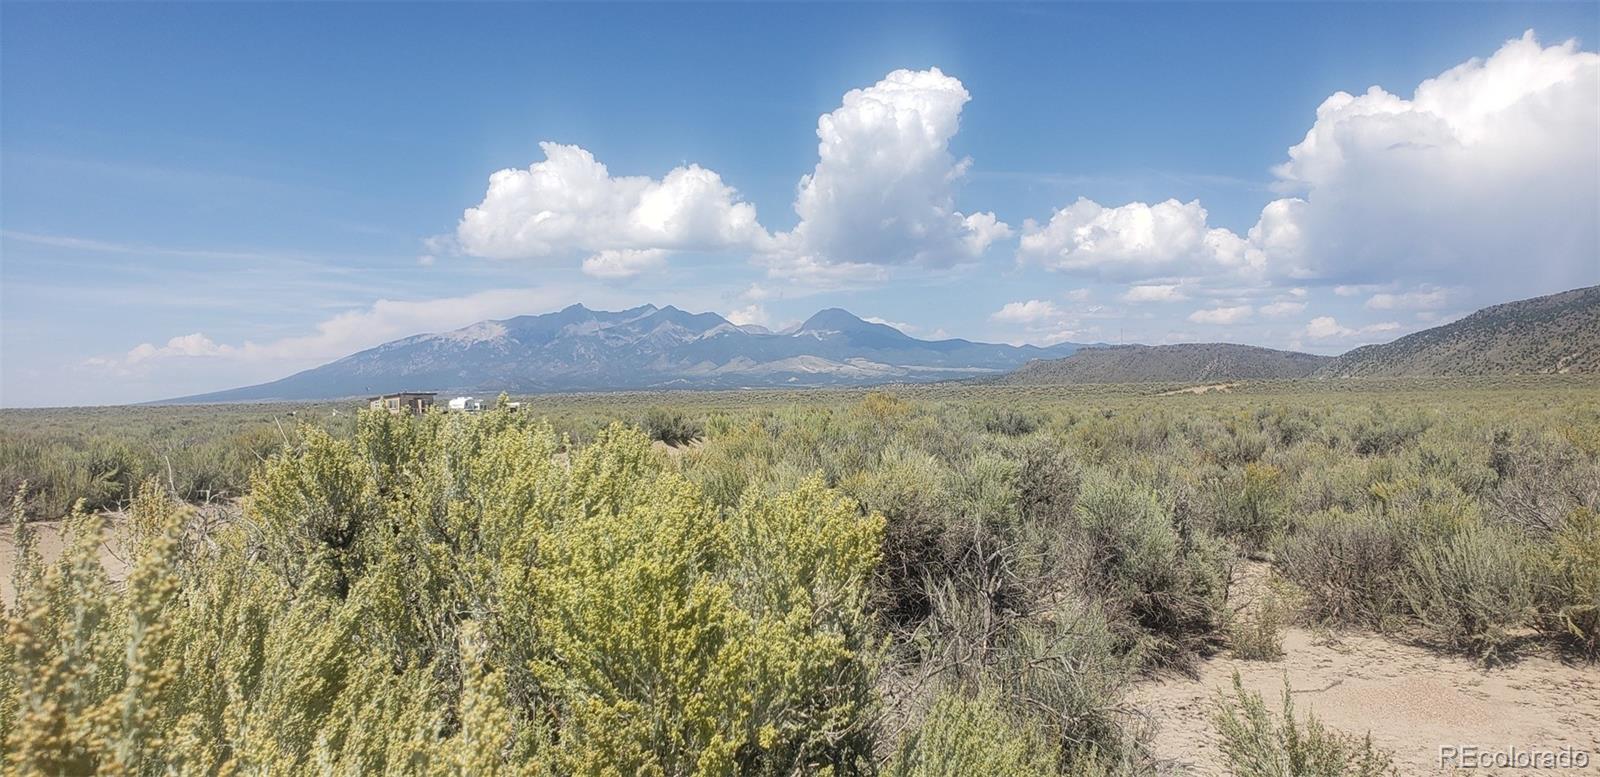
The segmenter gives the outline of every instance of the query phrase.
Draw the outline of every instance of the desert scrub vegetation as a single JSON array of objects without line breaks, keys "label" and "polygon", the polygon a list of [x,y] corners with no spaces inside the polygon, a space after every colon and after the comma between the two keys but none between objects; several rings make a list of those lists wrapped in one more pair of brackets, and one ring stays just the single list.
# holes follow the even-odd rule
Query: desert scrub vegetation
[{"label": "desert scrub vegetation", "polygon": [[700,438],[704,433],[703,424],[689,417],[681,411],[664,407],[652,407],[643,413],[637,425],[652,439],[673,446],[681,446]]},{"label": "desert scrub vegetation", "polygon": [[1398,774],[1391,755],[1374,747],[1369,737],[1359,737],[1327,727],[1312,714],[1300,719],[1296,717],[1290,689],[1286,686],[1281,695],[1281,713],[1275,714],[1268,709],[1261,695],[1245,689],[1237,672],[1232,677],[1233,694],[1220,696],[1216,702],[1215,722],[1220,736],[1220,747],[1230,774],[1240,777],[1388,777]]},{"label": "desert scrub vegetation", "polygon": [[1281,658],[1284,653],[1284,631],[1288,622],[1299,608],[1303,595],[1275,574],[1269,572],[1267,579],[1257,586],[1258,590],[1250,593],[1252,599],[1244,602],[1233,614],[1227,631],[1228,643],[1234,657],[1247,660],[1272,661]]},{"label": "desert scrub vegetation", "polygon": [[[45,565],[18,524],[17,602],[7,603],[0,711],[10,764],[48,770],[623,774],[956,774],[987,763],[993,773],[1149,774],[1153,769],[1141,716],[1125,702],[1132,682],[1225,651],[1270,659],[1288,620],[1376,629],[1488,660],[1511,660],[1525,647],[1553,647],[1593,656],[1600,636],[1600,407],[1585,386],[1511,382],[1448,391],[1424,382],[1239,385],[1232,394],[1151,396],[1152,388],[918,387],[882,391],[702,393],[533,398],[518,412],[402,416],[298,411],[296,427],[265,417],[273,441],[241,457],[238,518],[210,529],[191,521],[181,467],[154,458],[119,476],[115,504],[133,501],[118,529],[137,552],[128,580],[111,581],[94,561],[104,502],[85,501],[66,523],[69,553]],[[227,446],[254,409],[49,411],[0,430],[0,443],[28,437],[38,460],[4,459],[19,480],[100,435],[139,456],[170,435],[156,421],[190,418],[180,440]],[[1241,613],[1231,588],[1244,566],[1270,569],[1295,596]],[[35,490],[14,516],[47,510]],[[64,480],[55,502],[90,496]]]},{"label": "desert scrub vegetation", "polygon": [[89,511],[117,508],[132,500],[139,484],[151,476],[160,479],[172,493],[187,501],[240,498],[248,488],[250,476],[266,459],[294,441],[301,426],[310,425],[348,436],[354,421],[354,408],[318,404],[232,406],[81,408],[0,411],[0,489],[11,495],[26,481],[30,514],[41,519],[62,518],[80,499]]},{"label": "desert scrub vegetation", "polygon": [[812,478],[718,511],[692,482],[663,466],[642,433],[614,425],[565,465],[555,458],[558,440],[547,426],[498,411],[480,417],[363,415],[353,437],[341,440],[314,429],[258,472],[241,521],[210,537],[184,533],[181,510],[154,481],[143,487],[128,524],[139,560],[124,586],[112,585],[94,557],[102,518],[80,510],[70,518],[71,550],[47,569],[28,545],[28,525],[18,519],[18,600],[6,613],[5,704],[0,711],[9,768],[21,773],[329,772],[725,774],[867,769],[872,760],[876,647],[866,615],[866,584],[876,563],[883,522]]}]

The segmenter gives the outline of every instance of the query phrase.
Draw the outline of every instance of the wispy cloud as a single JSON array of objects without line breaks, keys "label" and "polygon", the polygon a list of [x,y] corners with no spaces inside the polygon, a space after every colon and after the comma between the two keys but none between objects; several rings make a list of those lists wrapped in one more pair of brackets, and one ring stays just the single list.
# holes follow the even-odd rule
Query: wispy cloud
[{"label": "wispy cloud", "polygon": [[295,260],[296,258],[279,253],[252,251],[178,248],[60,235],[41,234],[11,230],[2,230],[0,238],[51,247],[84,251],[147,256],[164,256],[177,258],[219,260],[237,262],[250,262]]},{"label": "wispy cloud", "polygon": [[176,337],[163,346],[143,342],[118,357],[97,357],[86,362],[93,366],[116,365],[127,368],[153,364],[167,358],[204,358],[252,362],[272,362],[292,365],[320,363],[398,338],[421,333],[450,330],[486,319],[501,318],[563,307],[581,295],[571,287],[549,286],[535,288],[495,289],[457,297],[422,300],[379,300],[367,307],[346,311],[320,322],[311,333],[263,342],[217,343],[200,331]]}]

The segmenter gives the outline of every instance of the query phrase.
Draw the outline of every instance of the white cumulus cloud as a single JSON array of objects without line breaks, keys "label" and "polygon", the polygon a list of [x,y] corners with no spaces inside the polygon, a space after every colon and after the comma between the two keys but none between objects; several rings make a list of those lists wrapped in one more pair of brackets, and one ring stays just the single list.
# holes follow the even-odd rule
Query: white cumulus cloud
[{"label": "white cumulus cloud", "polygon": [[1477,283],[1486,298],[1500,299],[1595,283],[1600,277],[1594,250],[1600,239],[1600,98],[1600,54],[1581,51],[1573,41],[1546,47],[1530,32],[1507,42],[1488,59],[1472,59],[1418,85],[1409,100],[1375,86],[1358,95],[1339,91],[1323,102],[1309,131],[1275,170],[1279,189],[1297,196],[1268,205],[1282,212],[1280,229],[1290,236],[1264,250],[1302,274],[1367,282],[1373,279]]},{"label": "white cumulus cloud", "polygon": [[752,325],[767,326],[770,322],[770,317],[764,307],[758,304],[751,304],[741,308],[733,310],[725,317],[729,322],[739,326]]},{"label": "white cumulus cloud", "polygon": [[1239,306],[1226,306],[1194,311],[1187,317],[1190,322],[1215,325],[1225,325],[1237,323],[1247,320],[1253,315],[1254,309],[1246,304]]},{"label": "white cumulus cloud", "polygon": [[125,360],[129,365],[153,359],[180,357],[211,357],[232,355],[237,350],[232,346],[216,343],[202,333],[193,333],[186,335],[173,337],[163,346],[156,346],[150,343],[142,343],[129,351]]},{"label": "white cumulus cloud", "polygon": [[1020,242],[1019,258],[1051,269],[1091,275],[1114,280],[1134,280],[1178,273],[1192,274],[1260,265],[1265,259],[1244,240],[1228,230],[1208,227],[1206,211],[1197,200],[1185,203],[1173,199],[1151,205],[1139,201],[1109,208],[1084,197],[1069,206],[1056,211],[1046,224],[1026,220]]},{"label": "white cumulus cloud", "polygon": [[[954,158],[948,147],[959,127],[959,117],[970,96],[960,81],[934,68],[924,71],[896,70],[872,86],[847,92],[839,108],[819,118],[817,129],[819,161],[812,172],[801,179],[794,208],[800,220],[792,231],[777,236],[777,250],[766,258],[773,274],[804,279],[818,273],[845,280],[872,279],[874,275],[862,267],[913,264],[939,268],[980,258],[992,243],[1009,237],[1013,230],[990,212],[965,214],[955,210],[955,187],[971,162]],[[834,267],[852,268],[841,276]]]},{"label": "white cumulus cloud", "polygon": [[1051,301],[1036,300],[1019,301],[1006,303],[1002,308],[991,315],[990,319],[994,322],[1016,324],[1034,324],[1060,318],[1064,313]]},{"label": "white cumulus cloud", "polygon": [[582,264],[582,270],[585,274],[602,279],[619,279],[632,277],[648,271],[659,269],[666,264],[668,252],[661,249],[614,249],[602,251],[585,259]]},{"label": "white cumulus cloud", "polygon": [[1302,331],[1302,335],[1308,338],[1318,340],[1350,339],[1393,332],[1400,328],[1399,324],[1394,322],[1382,322],[1360,327],[1349,327],[1339,324],[1336,318],[1329,316],[1313,318]]},{"label": "white cumulus cloud", "polygon": [[757,220],[755,207],[747,202],[715,172],[694,164],[675,168],[658,180],[643,176],[615,176],[587,150],[577,146],[546,142],[539,144],[546,158],[523,169],[505,169],[491,174],[483,202],[465,212],[455,232],[460,248],[469,254],[498,259],[564,260],[581,253],[594,254],[600,270],[628,266],[614,251],[712,250],[763,246],[769,238]]},{"label": "white cumulus cloud", "polygon": [[[1243,233],[1210,226],[1200,202],[1131,203],[1113,207],[1083,199],[1054,213],[1047,223],[1024,222],[1018,256],[1049,268],[1125,281],[1180,275],[1245,273],[1279,282],[1304,278],[1339,283],[1335,293],[1349,297],[1381,291],[1376,282],[1467,286],[1483,302],[1600,283],[1600,217],[1600,54],[1580,50],[1574,41],[1544,47],[1531,31],[1507,42],[1486,59],[1472,59],[1418,85],[1408,99],[1375,86],[1358,95],[1340,91],[1322,102],[1308,131],[1273,171],[1282,198],[1264,205],[1257,223]],[[1378,295],[1372,308],[1439,306],[1435,298]]]}]

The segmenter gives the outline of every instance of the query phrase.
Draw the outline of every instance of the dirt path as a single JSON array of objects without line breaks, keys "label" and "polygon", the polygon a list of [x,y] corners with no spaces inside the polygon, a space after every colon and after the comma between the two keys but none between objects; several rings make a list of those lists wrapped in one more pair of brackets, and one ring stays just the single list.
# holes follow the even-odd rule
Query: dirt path
[{"label": "dirt path", "polygon": [[[1451,774],[1438,766],[1441,745],[1473,745],[1487,749],[1584,749],[1591,755],[1588,770],[1530,770],[1497,772],[1503,774],[1600,774],[1600,665],[1563,663],[1547,657],[1530,657],[1504,667],[1486,669],[1469,659],[1441,654],[1369,633],[1315,633],[1301,627],[1286,630],[1283,658],[1276,661],[1246,661],[1224,654],[1202,664],[1196,678],[1167,677],[1138,684],[1130,700],[1158,726],[1153,748],[1179,774],[1224,774],[1211,721],[1218,692],[1230,688],[1233,671],[1238,671],[1246,688],[1263,694],[1272,710],[1281,709],[1281,694],[1287,677],[1298,716],[1312,711],[1327,724],[1357,735],[1370,731],[1374,744],[1392,752],[1403,775]],[[1479,769],[1461,773],[1492,774],[1496,772]],[[1248,573],[1241,580],[1259,579]]]},{"label": "dirt path", "polygon": [[1237,384],[1233,383],[1221,383],[1216,384],[1196,386],[1162,392],[1157,396],[1172,396],[1184,394],[1203,394],[1215,391],[1218,392],[1231,392]]}]

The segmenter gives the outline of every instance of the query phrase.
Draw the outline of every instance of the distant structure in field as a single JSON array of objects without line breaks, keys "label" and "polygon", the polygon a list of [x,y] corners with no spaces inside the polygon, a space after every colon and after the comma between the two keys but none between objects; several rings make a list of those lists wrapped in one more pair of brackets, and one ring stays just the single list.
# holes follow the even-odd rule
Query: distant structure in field
[{"label": "distant structure in field", "polygon": [[468,396],[458,396],[448,401],[447,408],[452,411],[477,412],[484,410],[484,402],[474,397]]},{"label": "distant structure in field", "polygon": [[434,405],[435,392],[397,392],[371,398],[368,405],[372,409],[384,409],[393,414],[408,412],[419,415]]}]

